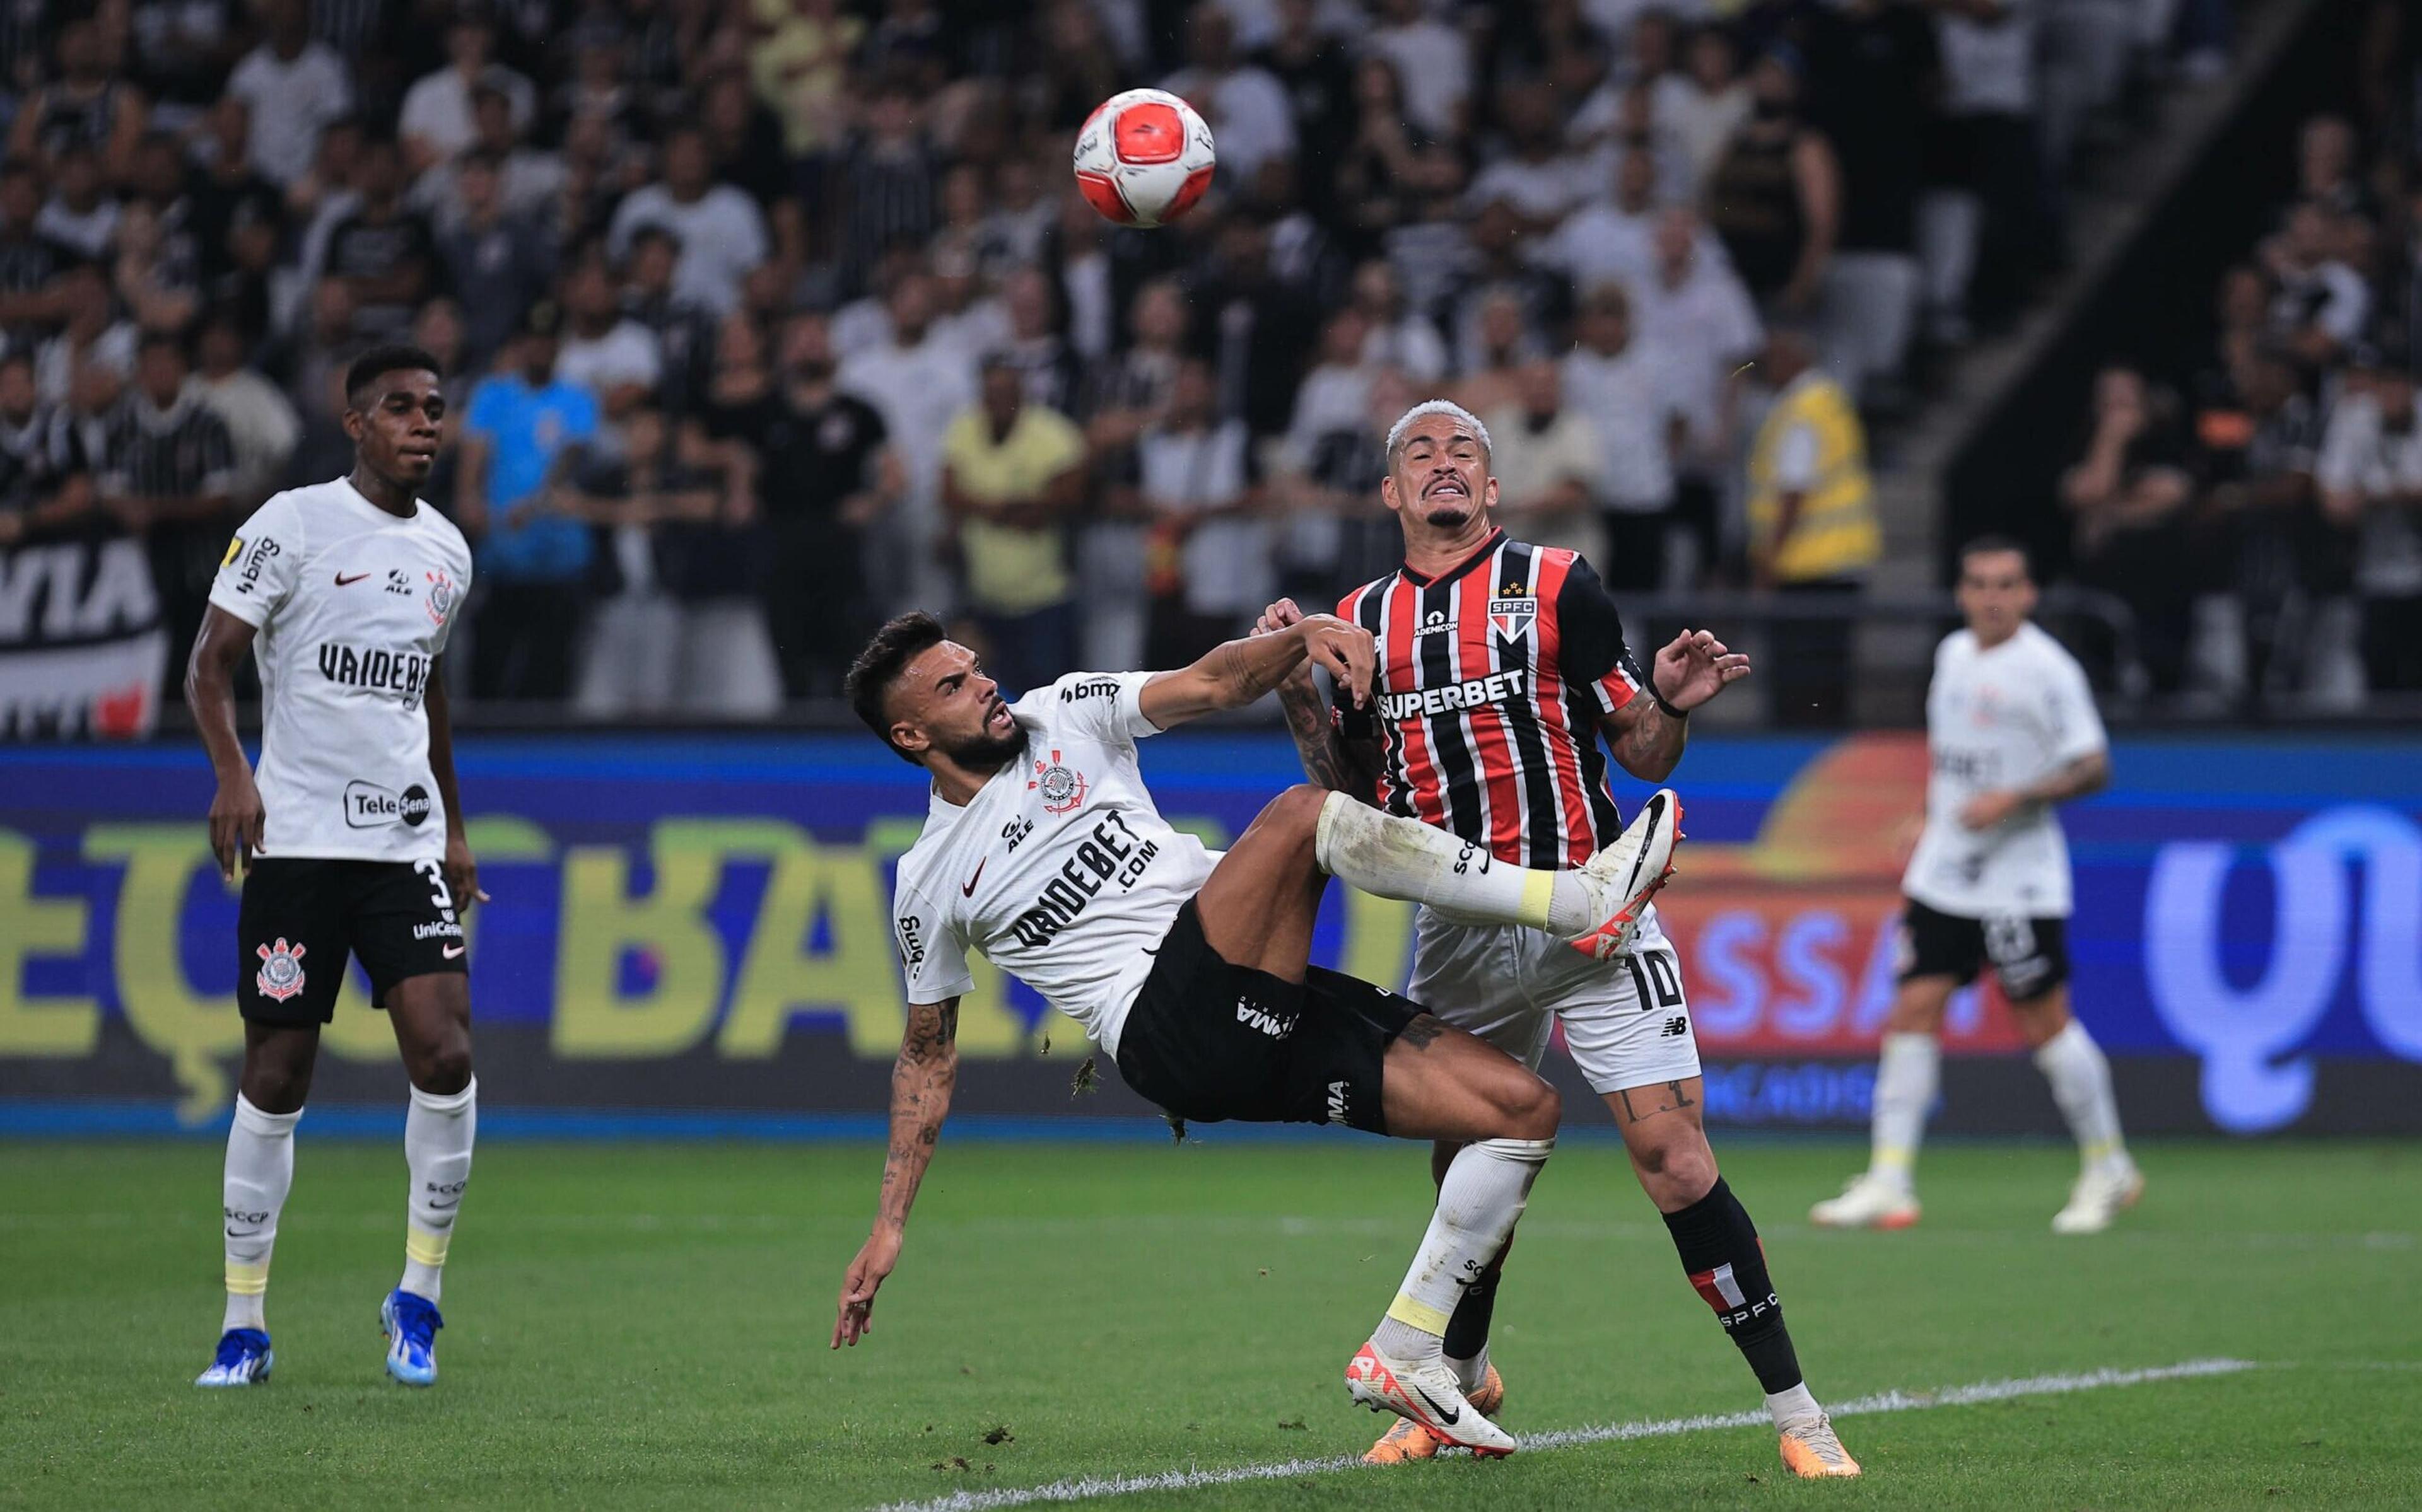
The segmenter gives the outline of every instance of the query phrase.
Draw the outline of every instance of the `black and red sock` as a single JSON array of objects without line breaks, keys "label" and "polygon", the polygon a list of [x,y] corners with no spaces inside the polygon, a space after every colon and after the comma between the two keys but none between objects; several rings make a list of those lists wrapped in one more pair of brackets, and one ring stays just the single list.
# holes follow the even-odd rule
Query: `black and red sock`
[{"label": "black and red sock", "polygon": [[1663,1216],[1691,1284],[1710,1305],[1770,1397],[1801,1384],[1803,1380],[1754,1223],[1722,1177],[1699,1202]]}]

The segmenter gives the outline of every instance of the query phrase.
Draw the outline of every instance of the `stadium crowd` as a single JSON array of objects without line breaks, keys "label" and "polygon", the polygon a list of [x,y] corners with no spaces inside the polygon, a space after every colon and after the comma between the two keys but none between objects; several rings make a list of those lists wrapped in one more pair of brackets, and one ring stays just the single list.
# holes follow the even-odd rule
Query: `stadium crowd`
[{"label": "stadium crowd", "polygon": [[[581,712],[745,715],[832,692],[861,628],[899,606],[952,606],[1013,686],[1075,666],[1172,662],[1239,629],[1275,593],[1322,600],[1394,561],[1394,526],[1376,505],[1383,427],[1410,402],[1442,391],[1484,416],[1516,528],[1588,552],[1619,590],[1729,581],[1785,591],[1851,593],[1878,552],[1861,413],[1893,407],[1913,345],[1964,342],[2061,256],[2061,168],[2145,68],[2209,69],[2226,39],[2226,0],[1552,0],[1496,6],[1405,0],[103,0],[1,8],[0,547],[102,531],[140,537],[179,661],[234,522],[272,491],[343,472],[340,374],[370,343],[410,338],[448,364],[449,450],[429,494],[476,542],[479,569],[463,691],[475,699],[569,700]],[[2300,206],[2225,302],[2279,343],[2229,327],[2178,439],[2215,456],[2219,408],[2236,403],[2248,441],[2197,497],[2263,493],[2301,423],[2324,459],[2313,517],[2351,529],[2382,475],[2319,423],[2315,382],[2359,363],[2336,413],[2383,435],[2385,374],[2359,339],[2396,242],[2344,142],[2321,130]],[[1115,231],[1068,190],[1068,143],[1096,101],[1143,81],[1182,93],[1212,122],[1221,156],[1214,199],[1170,230]],[[2178,515],[2156,432],[2114,420],[2069,484],[2093,569],[2118,577]],[[2414,581],[2367,604],[2412,625],[2422,555],[2365,553],[2365,582]]]},{"label": "stadium crowd", "polygon": [[2301,123],[2294,183],[2281,186],[2271,226],[2218,280],[2206,343],[2166,362],[2106,366],[2092,392],[2089,440],[2063,477],[2061,501],[2074,522],[2077,577],[2125,600],[2135,617],[2136,655],[2117,672],[2140,690],[2231,708],[2255,702],[2323,710],[2358,709],[2369,693],[2422,694],[2422,397],[2417,397],[2415,358],[2422,351],[2422,82],[2416,25],[2374,29],[2358,91],[2367,124],[2332,112]]}]

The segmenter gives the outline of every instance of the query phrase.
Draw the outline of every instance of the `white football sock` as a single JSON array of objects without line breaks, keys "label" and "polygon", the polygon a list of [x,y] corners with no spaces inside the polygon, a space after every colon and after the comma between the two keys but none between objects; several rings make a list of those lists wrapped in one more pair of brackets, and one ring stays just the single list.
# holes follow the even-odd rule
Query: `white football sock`
[{"label": "white football sock", "polygon": [[1326,872],[1373,896],[1421,903],[1474,922],[1520,925],[1567,936],[1580,935],[1601,922],[1586,889],[1575,873],[1526,869],[1496,860],[1486,848],[1427,824],[1384,813],[1335,791],[1324,802],[1316,831],[1316,858]]},{"label": "white football sock", "polygon": [[436,1303],[451,1232],[470,1171],[476,1125],[476,1081],[474,1077],[459,1093],[439,1096],[413,1087],[405,1131],[405,1148],[411,1181],[406,1246],[407,1259],[400,1286]]},{"label": "white football sock", "polygon": [[1502,1248],[1525,1205],[1531,1185],[1555,1145],[1549,1140],[1488,1139],[1470,1144],[1455,1157],[1440,1186],[1438,1205],[1414,1261],[1372,1341],[1379,1350],[1399,1362],[1418,1362],[1440,1355],[1443,1336],[1465,1284],[1481,1274]]},{"label": "white football sock", "polygon": [[2062,1030],[2036,1051],[2034,1059],[2050,1083],[2055,1099],[2080,1148],[2083,1164],[2089,1168],[2109,1163],[2125,1163],[2126,1154],[2107,1060],[2082,1023],[2073,1018]]},{"label": "white football sock", "polygon": [[265,1291],[280,1211],[291,1188],[293,1169],[293,1131],[303,1111],[274,1115],[260,1110],[239,1091],[226,1151],[223,1179],[226,1307],[222,1332],[243,1328],[264,1330]]},{"label": "white football sock", "polygon": [[1922,1033],[1893,1033],[1883,1037],[1872,1096],[1872,1141],[1870,1175],[1910,1188],[1913,1163],[1922,1141],[1926,1118],[1938,1091],[1940,1051],[1935,1037]]},{"label": "white football sock", "polygon": [[1823,1412],[1803,1381],[1783,1392],[1765,1396],[1765,1403],[1778,1430],[1787,1429],[1794,1426],[1814,1423]]}]

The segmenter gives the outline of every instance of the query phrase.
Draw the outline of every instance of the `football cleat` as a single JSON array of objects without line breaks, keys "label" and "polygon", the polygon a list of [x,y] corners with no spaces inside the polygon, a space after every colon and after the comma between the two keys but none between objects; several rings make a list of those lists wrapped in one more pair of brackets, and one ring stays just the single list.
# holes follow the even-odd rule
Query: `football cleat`
[{"label": "football cleat", "polygon": [[1675,846],[1684,837],[1680,829],[1682,811],[1678,797],[1668,787],[1652,794],[1614,842],[1592,857],[1579,871],[1602,914],[1601,923],[1566,943],[1582,953],[1603,962],[1627,952],[1644,916],[1646,906],[1672,876]]},{"label": "football cleat", "polygon": [[[1411,1419],[1399,1418],[1361,1458],[1363,1464],[1384,1465],[1433,1458],[1445,1444]],[[1473,1407],[1492,1419],[1502,1406],[1503,1383],[1493,1364],[1486,1368],[1484,1383],[1466,1396]]]},{"label": "football cleat", "polygon": [[2115,1166],[2100,1164],[2081,1174],[2065,1207],[2051,1221],[2053,1233],[2067,1236],[2095,1234],[2106,1230],[2119,1212],[2135,1205],[2145,1189],[2145,1178],[2132,1162],[2124,1161]]},{"label": "football cleat", "polygon": [[1820,1412],[1812,1422],[1785,1427],[1780,1438],[1780,1455],[1786,1467],[1799,1478],[1856,1478],[1863,1473],[1860,1464],[1845,1450],[1826,1415]]},{"label": "football cleat", "polygon": [[1849,1179],[1839,1196],[1816,1203],[1810,1211],[1810,1220],[1816,1226],[1831,1228],[1868,1228],[1895,1230],[1914,1226],[1921,1215],[1922,1208],[1908,1186],[1882,1178],[1868,1172]]},{"label": "football cleat", "polygon": [[212,1364],[195,1380],[195,1386],[204,1388],[245,1387],[269,1380],[275,1359],[269,1334],[261,1330],[244,1328],[226,1331],[220,1339]]},{"label": "football cleat", "polygon": [[424,1298],[399,1288],[388,1295],[381,1306],[381,1329],[389,1341],[385,1360],[385,1370],[398,1383],[423,1388],[433,1383],[437,1373],[433,1351],[433,1334],[445,1325],[436,1305]]},{"label": "football cleat", "polygon": [[1465,1447],[1480,1457],[1508,1457],[1518,1446],[1514,1439],[1487,1419],[1462,1391],[1453,1369],[1439,1357],[1419,1364],[1392,1360],[1366,1343],[1345,1368],[1345,1383],[1351,1397],[1375,1411],[1391,1411],[1414,1423],[1443,1445]]}]

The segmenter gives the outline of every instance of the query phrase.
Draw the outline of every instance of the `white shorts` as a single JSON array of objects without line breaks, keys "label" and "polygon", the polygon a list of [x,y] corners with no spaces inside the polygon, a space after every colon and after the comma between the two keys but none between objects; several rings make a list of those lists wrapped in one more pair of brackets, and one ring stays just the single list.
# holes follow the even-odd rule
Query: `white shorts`
[{"label": "white shorts", "polygon": [[1563,1020],[1568,1052],[1593,1089],[1601,1095],[1698,1076],[1701,1069],[1675,951],[1650,908],[1628,959],[1595,962],[1546,931],[1513,926],[1455,922],[1424,907],[1417,916],[1414,971],[1408,994],[1429,1012],[1490,1042],[1534,1070],[1540,1066],[1556,1020]]}]

